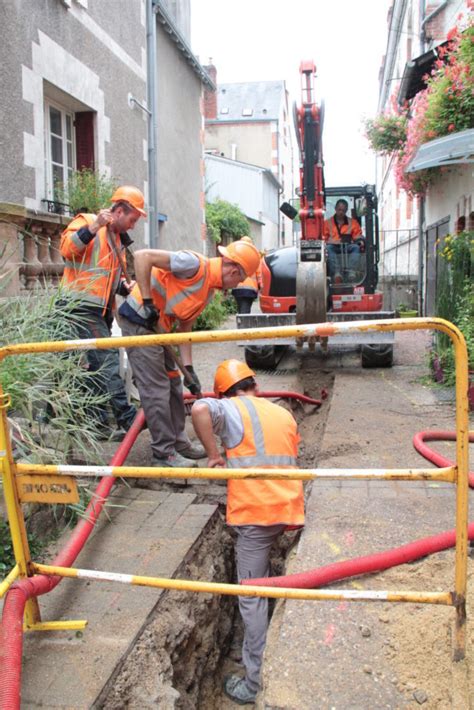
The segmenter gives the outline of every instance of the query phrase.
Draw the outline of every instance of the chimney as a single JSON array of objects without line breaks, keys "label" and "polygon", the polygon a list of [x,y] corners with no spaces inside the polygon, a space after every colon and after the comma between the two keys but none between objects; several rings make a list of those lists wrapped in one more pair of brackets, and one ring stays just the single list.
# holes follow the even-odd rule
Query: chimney
[{"label": "chimney", "polygon": [[[217,90],[212,90],[207,87],[206,86],[204,94],[204,117],[208,120],[215,120],[217,117]],[[209,75],[215,85],[217,86],[217,71],[215,65],[212,64],[212,59],[209,59],[209,64],[204,66],[204,68]]]}]

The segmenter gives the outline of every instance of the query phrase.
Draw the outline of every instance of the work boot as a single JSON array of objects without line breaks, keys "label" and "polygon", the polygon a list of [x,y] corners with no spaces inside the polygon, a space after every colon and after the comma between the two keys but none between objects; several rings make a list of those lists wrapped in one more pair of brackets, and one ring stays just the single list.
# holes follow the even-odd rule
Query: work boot
[{"label": "work boot", "polygon": [[241,705],[254,704],[256,699],[256,691],[251,691],[247,685],[245,679],[235,675],[230,675],[225,678],[223,688],[225,694],[236,703]]},{"label": "work boot", "polygon": [[175,452],[166,457],[160,458],[153,456],[152,466],[157,467],[185,468],[193,468],[198,467],[198,464],[194,461],[183,456],[179,452]]},{"label": "work boot", "polygon": [[199,444],[194,444],[190,442],[186,447],[181,448],[177,449],[177,452],[186,458],[195,460],[207,458],[206,452],[203,446]]}]

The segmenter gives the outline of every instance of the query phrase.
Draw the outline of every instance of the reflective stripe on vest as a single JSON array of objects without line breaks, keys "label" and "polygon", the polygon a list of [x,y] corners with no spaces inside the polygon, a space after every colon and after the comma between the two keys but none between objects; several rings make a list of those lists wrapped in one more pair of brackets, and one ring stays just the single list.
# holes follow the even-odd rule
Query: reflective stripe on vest
[{"label": "reflective stripe on vest", "polygon": [[263,432],[260,419],[253,403],[249,398],[241,397],[238,401],[246,408],[249,415],[253,432],[253,438],[256,452],[254,456],[232,456],[228,461],[228,467],[233,468],[282,467],[296,467],[296,456],[278,455],[267,454],[265,450],[265,445]]},{"label": "reflective stripe on vest", "polygon": [[[169,332],[173,319],[184,320],[192,320],[201,313],[207,303],[209,293],[207,287],[210,275],[207,259],[201,255],[193,253],[199,258],[199,267],[195,275],[187,279],[179,279],[170,272],[156,267],[152,268],[150,283],[151,287],[151,296],[155,305],[161,313],[160,324]],[[135,286],[126,301],[140,317],[145,318],[142,298],[138,286]],[[185,319],[183,311],[180,307],[187,304],[189,308]],[[171,288],[176,289],[176,293],[170,293]],[[158,276],[162,276],[162,281]]]},{"label": "reflective stripe on vest", "polygon": [[[241,415],[244,431],[243,439],[237,446],[226,450],[228,468],[296,468],[298,434],[295,421],[289,412],[275,404],[255,397],[242,397],[231,398]],[[228,481],[227,512],[227,522],[231,525],[264,525],[283,524],[300,526],[304,524],[304,503],[302,482],[295,480],[274,480],[241,479]]]},{"label": "reflective stripe on vest", "polygon": [[[108,303],[112,301],[120,283],[121,273],[120,263],[108,241],[106,228],[102,227],[86,246],[78,236],[77,231],[82,228],[90,226],[95,219],[95,215],[83,214],[74,218],[63,233],[61,239],[61,250],[64,261],[64,271],[61,283],[69,295],[82,303],[102,307],[104,314]],[[119,251],[123,248],[119,236],[114,234],[112,238],[116,239],[116,244]],[[80,252],[75,256],[74,251]]]}]

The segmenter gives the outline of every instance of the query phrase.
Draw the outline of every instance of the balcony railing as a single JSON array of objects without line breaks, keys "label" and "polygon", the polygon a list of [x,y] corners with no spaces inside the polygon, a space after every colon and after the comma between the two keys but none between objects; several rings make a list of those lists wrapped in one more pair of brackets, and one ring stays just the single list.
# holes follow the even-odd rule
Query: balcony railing
[{"label": "balcony railing", "polygon": [[63,261],[59,250],[61,233],[71,218],[62,212],[50,211],[39,213],[11,203],[0,203],[0,277],[0,297],[17,296],[26,291],[30,291],[41,287],[58,285],[63,271]]}]

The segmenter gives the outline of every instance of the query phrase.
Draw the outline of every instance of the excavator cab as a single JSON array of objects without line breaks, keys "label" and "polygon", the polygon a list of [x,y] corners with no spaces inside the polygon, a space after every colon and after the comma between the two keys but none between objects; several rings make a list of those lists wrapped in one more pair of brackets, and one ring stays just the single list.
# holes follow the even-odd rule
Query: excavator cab
[{"label": "excavator cab", "polygon": [[[348,204],[347,220],[352,222],[352,237],[346,240],[342,234],[340,243],[332,245],[330,235],[326,242],[328,290],[330,299],[328,310],[343,311],[363,311],[382,310],[382,294],[377,292],[379,251],[379,229],[377,211],[377,199],[375,193],[375,186],[365,184],[360,186],[332,187],[326,188],[325,195],[327,219],[331,219],[335,213],[337,203],[343,200]],[[331,249],[335,251],[335,255],[327,254]]]}]

